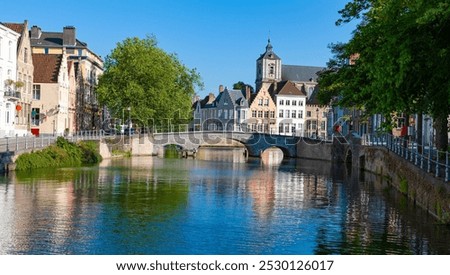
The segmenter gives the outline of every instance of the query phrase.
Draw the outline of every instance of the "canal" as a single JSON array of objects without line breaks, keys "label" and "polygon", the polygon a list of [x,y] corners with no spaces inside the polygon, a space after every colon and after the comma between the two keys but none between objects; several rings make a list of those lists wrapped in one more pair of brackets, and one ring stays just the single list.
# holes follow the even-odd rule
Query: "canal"
[{"label": "canal", "polygon": [[414,205],[387,184],[372,176],[343,166],[333,166],[327,162],[300,159],[285,161],[280,165],[263,165],[260,159],[249,159],[246,163],[225,161],[148,157],[134,157],[118,159],[104,160],[99,166],[72,168],[46,169],[24,173],[15,172],[0,178],[0,254],[233,254],[450,254],[450,227],[440,224],[424,211]]}]

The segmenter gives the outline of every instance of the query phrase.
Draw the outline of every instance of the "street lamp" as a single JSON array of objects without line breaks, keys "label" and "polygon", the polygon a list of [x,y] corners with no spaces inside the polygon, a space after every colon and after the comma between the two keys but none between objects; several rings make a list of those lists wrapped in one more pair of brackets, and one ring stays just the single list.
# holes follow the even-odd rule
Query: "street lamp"
[{"label": "street lamp", "polygon": [[316,126],[316,139],[318,139],[318,134],[319,118],[319,108],[317,108],[316,111],[316,117],[317,121]]},{"label": "street lamp", "polygon": [[127,109],[129,113],[128,124],[128,132],[131,137],[131,107],[128,107]]}]

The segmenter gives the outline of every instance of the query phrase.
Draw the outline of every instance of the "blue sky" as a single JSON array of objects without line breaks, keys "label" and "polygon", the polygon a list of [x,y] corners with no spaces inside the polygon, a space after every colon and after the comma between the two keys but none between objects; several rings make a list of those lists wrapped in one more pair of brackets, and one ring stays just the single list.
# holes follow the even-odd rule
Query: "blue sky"
[{"label": "blue sky", "polygon": [[99,0],[57,1],[42,0],[34,1],[1,1],[0,22],[22,22],[27,18],[30,26],[37,25],[44,31],[54,31],[61,32],[64,26],[75,26],[78,39],[87,43],[90,49],[103,57],[107,56],[118,42],[128,37],[138,37],[143,38],[147,35],[155,35],[161,48],[170,53],[176,53],[182,62],[189,68],[197,68],[205,85],[205,89],[197,92],[203,97],[210,92],[216,93],[220,84],[230,87],[237,81],[243,81],[254,86],[256,69],[256,59],[264,52],[269,34],[274,50],[281,59],[283,64],[296,65],[325,66],[331,55],[328,45],[335,42],[347,42],[355,25],[336,27],[334,23],[339,17],[338,10],[342,9],[349,0],[276,0],[270,1],[240,0],[217,1],[193,0],[141,0]]}]

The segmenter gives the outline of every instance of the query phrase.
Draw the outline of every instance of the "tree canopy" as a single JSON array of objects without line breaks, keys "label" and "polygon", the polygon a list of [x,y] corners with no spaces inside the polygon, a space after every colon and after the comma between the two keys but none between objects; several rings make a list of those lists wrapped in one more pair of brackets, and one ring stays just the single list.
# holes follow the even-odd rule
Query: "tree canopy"
[{"label": "tree canopy", "polygon": [[349,42],[330,45],[334,56],[328,63],[328,67],[319,77],[320,92],[319,99],[327,103],[333,98],[341,105],[364,108],[368,113],[382,113],[387,117],[394,112],[417,113],[430,114],[433,118],[435,127],[438,133],[437,144],[443,150],[448,146],[447,130],[447,118],[450,112],[450,79],[447,72],[450,67],[450,0],[352,0],[340,11],[341,17],[336,23],[338,25],[355,20],[359,22]]},{"label": "tree canopy", "polygon": [[238,81],[238,82],[233,84],[233,89],[238,90],[245,91],[246,87],[249,87],[250,88],[250,92],[252,93],[254,92],[254,88],[249,84],[247,84],[242,81]]},{"label": "tree canopy", "polygon": [[163,124],[177,124],[184,123],[191,118],[192,97],[196,86],[202,87],[200,77],[195,69],[190,69],[183,65],[175,54],[168,54],[158,47],[155,37],[148,37],[144,39],[134,38],[128,38],[118,44],[107,57],[105,61],[105,73],[100,77],[97,91],[99,102],[107,107],[113,117],[121,118],[124,110],[129,111],[132,120],[142,125]]}]

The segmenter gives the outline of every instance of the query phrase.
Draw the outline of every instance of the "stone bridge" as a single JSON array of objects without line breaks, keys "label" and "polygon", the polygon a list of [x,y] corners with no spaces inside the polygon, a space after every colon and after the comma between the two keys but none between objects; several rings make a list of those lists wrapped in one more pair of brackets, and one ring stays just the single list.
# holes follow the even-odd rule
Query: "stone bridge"
[{"label": "stone bridge", "polygon": [[258,133],[234,132],[203,131],[199,132],[160,133],[149,134],[150,142],[154,144],[154,152],[158,152],[168,145],[175,145],[187,150],[197,149],[201,146],[207,147],[220,146],[234,146],[237,142],[245,146],[248,152],[249,156],[259,157],[263,151],[271,147],[277,147],[283,151],[284,156],[289,157],[297,157],[297,144],[301,138],[293,136],[286,136],[270,134]]}]

